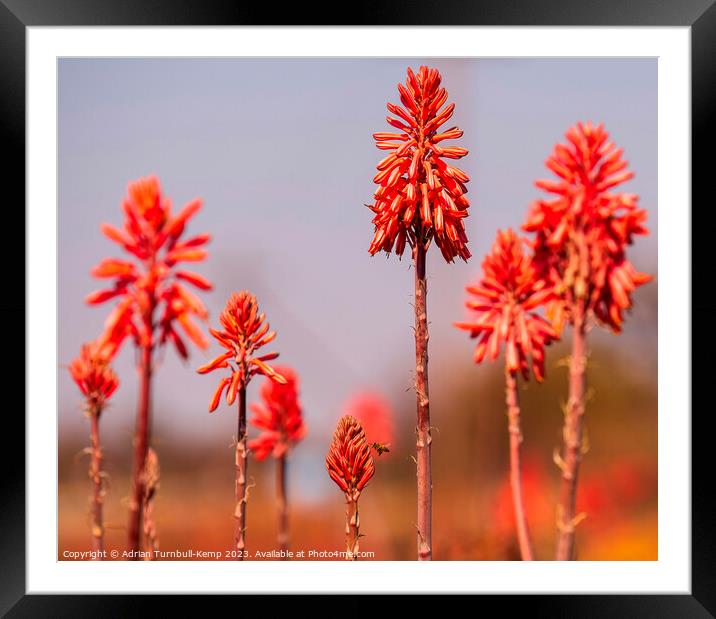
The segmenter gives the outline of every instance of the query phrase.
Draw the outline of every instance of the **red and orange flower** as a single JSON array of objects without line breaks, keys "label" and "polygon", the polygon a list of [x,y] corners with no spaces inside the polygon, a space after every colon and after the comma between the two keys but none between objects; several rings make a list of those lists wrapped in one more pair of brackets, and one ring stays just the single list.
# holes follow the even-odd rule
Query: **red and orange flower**
[{"label": "red and orange flower", "polygon": [[[201,200],[193,200],[178,213],[172,216],[171,200],[162,195],[158,179],[151,176],[129,184],[127,197],[122,204],[125,220],[122,230],[105,223],[101,228],[104,235],[134,257],[136,261],[108,258],[101,261],[91,272],[96,277],[114,280],[112,287],[91,293],[86,300],[88,304],[100,304],[115,298],[121,299],[107,319],[102,341],[114,354],[127,337],[132,337],[138,345],[149,347],[155,346],[154,329],[158,323],[160,346],[170,339],[183,359],[188,357],[187,348],[176,327],[180,325],[185,335],[200,348],[206,348],[207,341],[190,317],[195,316],[204,321],[209,315],[201,300],[183,285],[187,283],[201,290],[211,290],[212,284],[197,273],[175,269],[179,262],[202,262],[208,254],[203,247],[210,239],[209,235],[203,234],[181,241],[187,222],[201,209]],[[155,310],[161,311],[156,323],[154,316]]]},{"label": "red and orange flower", "polygon": [[69,367],[69,372],[85,398],[87,413],[95,415],[99,415],[109,399],[118,388],[119,380],[109,364],[109,357],[97,342],[92,342],[83,345],[79,356],[72,361]]},{"label": "red and orange flower", "polygon": [[279,353],[267,353],[257,357],[253,356],[258,350],[275,339],[276,331],[269,331],[270,327],[263,313],[259,314],[258,301],[248,290],[232,294],[220,316],[222,331],[209,328],[210,332],[226,351],[208,363],[197,369],[199,374],[206,374],[217,369],[230,368],[230,375],[221,379],[209,405],[209,412],[213,412],[218,407],[222,394],[226,389],[226,400],[229,405],[233,404],[240,389],[244,389],[254,375],[261,374],[281,384],[286,383],[286,379],[265,363],[278,357]]},{"label": "red and orange flower", "polygon": [[556,145],[545,165],[558,176],[558,181],[540,180],[535,185],[556,197],[549,200],[538,200],[531,207],[524,230],[535,233],[535,263],[541,277],[550,281],[556,293],[548,308],[548,314],[559,331],[566,320],[573,321],[576,307],[586,315],[592,314],[601,322],[617,333],[621,330],[624,311],[631,307],[631,295],[635,288],[651,280],[651,276],[638,272],[626,257],[626,246],[632,244],[634,236],[649,234],[645,225],[647,212],[638,207],[638,195],[613,191],[617,186],[631,179],[634,173],[627,170],[627,162],[622,158],[623,150],[616,147],[602,125],[578,124],[566,132],[567,143]]},{"label": "red and orange flower", "polygon": [[479,338],[474,355],[475,362],[480,364],[488,355],[493,361],[498,357],[501,346],[505,344],[506,370],[515,375],[519,370],[525,379],[529,378],[530,365],[537,381],[541,381],[544,376],[544,347],[558,338],[558,334],[550,324],[534,310],[552,298],[553,292],[544,280],[538,278],[530,256],[524,253],[522,240],[517,237],[512,229],[506,231],[499,231],[491,253],[486,256],[482,264],[483,275],[478,285],[469,286],[465,289],[473,296],[465,303],[468,308],[478,314],[475,321],[455,324],[458,328],[468,331],[473,338]]},{"label": "red and orange flower", "polygon": [[457,255],[465,261],[470,257],[463,220],[468,214],[469,201],[465,196],[469,179],[466,172],[444,161],[460,159],[469,153],[465,148],[443,145],[442,141],[460,138],[464,132],[456,127],[441,129],[453,114],[455,103],[444,106],[448,96],[446,89],[440,86],[441,76],[438,70],[422,66],[416,74],[408,67],[406,84],[397,84],[402,107],[388,102],[388,109],[393,116],[388,116],[387,121],[398,133],[379,132],[373,135],[377,148],[391,152],[378,164],[374,182],[379,185],[374,195],[374,204],[368,206],[374,213],[375,236],[369,248],[371,256],[382,250],[402,256],[406,244],[428,243],[434,238],[446,261],[452,262]]},{"label": "red and orange flower", "polygon": [[253,403],[250,407],[253,415],[250,421],[254,426],[262,431],[258,437],[250,441],[248,445],[258,461],[263,460],[270,455],[276,458],[283,456],[291,446],[304,438],[306,430],[302,415],[302,409],[298,394],[298,377],[292,369],[284,366],[277,366],[273,369],[286,380],[283,384],[271,379],[266,379],[261,386],[260,390],[261,404]]},{"label": "red and orange flower", "polygon": [[350,500],[355,501],[367,483],[373,476],[375,471],[371,448],[366,439],[365,433],[359,421],[352,416],[344,416],[340,420],[333,436],[332,443],[326,458],[326,467],[329,475]]}]

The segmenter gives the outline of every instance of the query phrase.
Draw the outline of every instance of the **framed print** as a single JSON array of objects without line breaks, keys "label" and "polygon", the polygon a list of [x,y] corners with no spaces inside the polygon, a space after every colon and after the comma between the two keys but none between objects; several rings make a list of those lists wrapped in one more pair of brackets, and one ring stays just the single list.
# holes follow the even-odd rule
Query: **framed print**
[{"label": "framed print", "polygon": [[157,2],[150,5],[0,2],[4,137],[9,149],[6,186],[25,207],[23,225],[27,241],[24,285],[18,267],[8,265],[3,313],[11,346],[25,324],[25,417],[7,414],[5,564],[2,603],[9,616],[105,613],[127,614],[136,592],[151,605],[155,594],[183,594],[183,608],[203,604],[194,594],[474,593],[499,595],[511,609],[528,604],[546,616],[714,616],[714,544],[707,407],[692,397],[708,385],[711,362],[692,354],[711,345],[710,303],[695,282],[707,281],[708,223],[692,227],[692,204],[701,199],[711,155],[716,10],[708,0],[676,5],[542,2],[520,10],[501,3],[415,5],[408,16],[387,3],[343,26],[318,6],[282,25],[261,9]]}]

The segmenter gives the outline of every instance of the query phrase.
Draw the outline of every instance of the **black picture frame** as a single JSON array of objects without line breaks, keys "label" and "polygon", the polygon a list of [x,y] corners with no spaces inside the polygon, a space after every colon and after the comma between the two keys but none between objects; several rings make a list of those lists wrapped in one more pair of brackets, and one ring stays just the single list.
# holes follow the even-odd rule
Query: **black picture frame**
[{"label": "black picture frame", "polygon": [[[691,28],[692,94],[692,203],[701,205],[698,226],[692,226],[692,332],[697,334],[697,346],[692,346],[692,377],[692,586],[690,595],[547,595],[489,596],[503,613],[528,609],[532,616],[559,617],[716,617],[716,514],[713,501],[711,410],[706,399],[696,397],[711,380],[716,363],[706,354],[716,345],[716,332],[708,322],[716,307],[705,282],[710,282],[710,255],[714,242],[710,238],[712,227],[703,219],[716,209],[710,185],[714,163],[716,92],[716,0],[548,0],[495,0],[476,2],[415,0],[408,2],[357,3],[350,7],[349,25],[479,25],[530,26],[686,26]],[[5,241],[24,237],[25,223],[20,205],[25,203],[25,56],[26,28],[33,26],[212,25],[335,25],[345,18],[345,5],[321,3],[286,5],[279,10],[269,4],[211,0],[0,0],[0,129],[6,157],[3,168]],[[0,450],[3,492],[0,523],[3,553],[0,557],[0,611],[10,617],[44,616],[75,617],[94,615],[111,617],[148,613],[157,602],[166,613],[166,596],[138,596],[25,595],[25,507],[24,442],[6,440]],[[7,327],[22,322],[26,332],[33,327],[25,321],[25,272],[18,265],[21,249],[6,253],[4,278],[13,294],[0,297],[0,315],[9,367],[20,368],[18,351],[25,349],[19,329]],[[6,409],[3,416],[4,437],[25,436],[25,424],[18,405]],[[198,596],[183,596],[180,603],[184,615],[208,610]],[[689,416],[691,410],[673,412]],[[683,204],[686,217],[690,205]]]}]

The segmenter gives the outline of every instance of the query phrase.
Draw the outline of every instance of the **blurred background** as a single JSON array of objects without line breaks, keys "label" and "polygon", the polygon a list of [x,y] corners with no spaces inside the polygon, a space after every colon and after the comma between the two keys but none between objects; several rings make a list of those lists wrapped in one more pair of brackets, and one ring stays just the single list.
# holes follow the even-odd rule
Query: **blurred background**
[{"label": "blurred background", "polygon": [[[104,256],[118,256],[117,247],[99,233],[100,223],[122,224],[120,205],[129,181],[154,173],[177,209],[196,196],[205,200],[188,233],[211,232],[210,257],[196,269],[215,283],[215,290],[203,295],[213,325],[232,290],[251,289],[278,335],[273,347],[299,374],[308,436],[288,457],[292,550],[344,550],[344,497],[325,472],[324,459],[337,419],[348,409],[377,397],[388,416],[376,423],[392,450],[376,460],[377,473],[361,496],[361,547],[382,561],[415,559],[415,504],[412,275],[409,258],[370,257],[372,177],[383,152],[375,149],[371,133],[387,130],[385,102],[398,102],[396,83],[404,80],[406,66],[437,66],[456,110],[452,121],[466,132],[460,143],[471,151],[459,164],[470,176],[470,213],[466,226],[473,258],[469,263],[445,264],[435,248],[428,254],[431,414],[433,423],[434,559],[507,560],[518,558],[508,481],[508,439],[501,363],[473,365],[473,342],[451,324],[466,317],[464,286],[479,276],[482,257],[490,248],[497,228],[520,227],[530,202],[539,196],[533,180],[550,176],[543,162],[569,126],[580,120],[604,123],[637,175],[624,189],[638,194],[649,213],[650,236],[638,239],[630,254],[637,269],[657,275],[657,59],[567,59],[60,59],[59,64],[59,314],[58,405],[59,551],[90,549],[87,461],[82,452],[89,440],[79,392],[65,369],[83,342],[96,337],[111,306],[87,307],[82,299],[99,285],[88,272]],[[589,399],[586,419],[589,450],[583,461],[577,506],[588,515],[576,533],[579,560],[657,560],[657,279],[634,294],[635,306],[620,337],[596,329],[590,334]],[[156,516],[162,550],[229,550],[233,539],[235,409],[222,406],[210,416],[206,406],[219,377],[197,375],[194,369],[219,352],[214,344],[206,353],[195,349],[186,365],[168,348],[154,379],[153,436],[162,471]],[[546,383],[522,385],[526,501],[538,559],[553,557],[558,472],[551,455],[561,443],[562,405],[566,398],[566,341],[548,350]],[[100,423],[109,483],[105,508],[107,549],[124,549],[137,383],[132,346],[126,345],[114,365],[122,383]],[[252,462],[247,538],[249,550],[275,549],[274,461]],[[258,398],[259,378],[249,386],[249,402]]]}]

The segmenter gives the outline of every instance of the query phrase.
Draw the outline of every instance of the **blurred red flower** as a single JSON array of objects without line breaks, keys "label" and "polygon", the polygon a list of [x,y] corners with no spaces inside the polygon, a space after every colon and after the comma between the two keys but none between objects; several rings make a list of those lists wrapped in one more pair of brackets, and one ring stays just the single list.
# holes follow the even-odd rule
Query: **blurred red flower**
[{"label": "blurred red flower", "polygon": [[[582,477],[577,501],[578,513],[585,513],[588,526],[609,527],[644,509],[651,497],[656,496],[656,482],[652,465],[629,456],[617,456],[616,461],[606,466],[602,466]],[[554,504],[555,489],[545,468],[534,453],[526,458],[522,473],[525,502],[529,507],[530,522],[537,531],[551,531],[555,519]],[[505,479],[497,486],[492,505],[492,519],[495,535],[506,538],[513,535],[515,519],[509,479]]]},{"label": "blurred red flower", "polygon": [[[196,273],[175,269],[178,262],[200,262],[208,255],[203,247],[210,239],[209,235],[203,234],[179,241],[187,223],[201,208],[201,200],[193,200],[178,213],[172,216],[170,200],[162,195],[158,179],[152,175],[129,184],[127,198],[121,204],[126,218],[122,230],[105,223],[100,227],[106,236],[136,258],[137,262],[112,258],[103,259],[91,272],[95,277],[113,279],[113,286],[94,292],[85,299],[90,304],[100,304],[114,298],[121,298],[106,321],[103,342],[114,354],[128,336],[133,337],[137,345],[154,347],[154,327],[159,326],[159,345],[170,339],[183,359],[188,357],[187,347],[176,329],[177,322],[188,338],[201,348],[206,348],[208,343],[190,317],[195,316],[203,320],[208,316],[207,310],[199,298],[184,287],[183,282],[188,283],[201,290],[211,290],[211,282]],[[157,324],[153,318],[153,312],[164,305]]]},{"label": "blurred red flower", "polygon": [[261,404],[254,403],[250,406],[253,416],[250,421],[254,426],[263,431],[257,438],[249,441],[248,445],[257,460],[263,460],[271,454],[275,459],[283,456],[293,444],[303,439],[306,433],[306,429],[302,416],[302,409],[298,394],[298,378],[296,374],[291,368],[284,366],[277,366],[273,369],[286,380],[283,384],[268,378],[262,383],[260,390]]},{"label": "blurred red flower", "polygon": [[119,384],[119,380],[109,364],[109,357],[97,342],[91,342],[82,346],[80,355],[71,362],[69,369],[71,376],[86,399],[86,409],[89,414],[99,415],[108,399],[113,395]]},{"label": "blurred red flower", "polygon": [[224,390],[226,389],[226,400],[229,405],[233,404],[240,389],[244,389],[254,375],[261,374],[281,384],[286,383],[286,379],[265,363],[278,357],[280,353],[269,353],[256,357],[251,356],[259,349],[275,339],[276,331],[269,332],[269,323],[265,321],[265,314],[260,314],[257,300],[249,291],[243,291],[232,294],[219,318],[224,330],[208,329],[214,337],[227,351],[196,370],[199,374],[205,374],[221,368],[230,368],[230,376],[222,378],[209,404],[209,412],[213,412],[217,408]]},{"label": "blurred red flower", "polygon": [[439,128],[453,115],[454,103],[443,108],[449,94],[440,85],[442,77],[437,69],[422,66],[416,75],[408,67],[406,84],[397,84],[402,107],[388,102],[388,110],[396,117],[388,116],[386,121],[400,133],[375,133],[376,147],[390,152],[377,166],[378,172],[373,181],[380,186],[374,194],[375,202],[368,207],[374,212],[375,235],[368,251],[373,255],[382,250],[389,253],[394,249],[397,255],[402,256],[406,242],[413,246],[418,242],[427,246],[433,237],[447,262],[452,262],[456,256],[466,260],[470,257],[463,220],[468,214],[469,202],[465,195],[469,178],[464,171],[445,162],[444,159],[460,159],[469,152],[464,148],[438,145],[443,141],[460,138],[464,133],[455,126],[437,133]]},{"label": "blurred red flower", "polygon": [[352,395],[344,406],[344,415],[351,416],[357,419],[363,427],[367,439],[371,444],[376,443],[387,446],[392,449],[395,445],[396,438],[394,429],[393,412],[389,402],[380,394],[369,391],[365,391]]},{"label": "blurred red flower", "polygon": [[556,197],[549,200],[538,200],[531,207],[524,229],[535,233],[535,262],[541,275],[553,284],[556,294],[548,306],[548,314],[559,331],[566,320],[572,321],[578,303],[583,314],[592,314],[601,322],[617,333],[621,330],[624,310],[631,308],[631,293],[639,286],[651,280],[651,276],[638,272],[626,258],[625,251],[635,235],[647,235],[646,211],[637,207],[638,195],[613,192],[614,188],[634,177],[622,157],[623,149],[616,147],[602,125],[578,124],[566,132],[567,143],[556,145],[545,165],[558,176],[558,181],[540,180],[535,185]]},{"label": "blurred red flower", "polygon": [[[554,521],[554,503],[548,475],[538,459],[533,455],[528,454],[522,467],[521,475],[522,479],[522,491],[524,495],[524,504],[529,507],[529,521],[536,531],[552,526]],[[509,478],[504,478],[497,487],[492,504],[492,520],[494,528],[493,533],[500,538],[514,538],[516,519],[511,484]]]},{"label": "blurred red flower", "polygon": [[472,338],[479,338],[474,356],[475,363],[481,363],[487,355],[493,360],[497,359],[502,342],[506,347],[506,370],[513,374],[521,371],[525,379],[529,378],[530,361],[536,380],[541,381],[544,376],[544,347],[558,338],[558,334],[550,324],[534,311],[553,296],[552,289],[536,276],[535,268],[530,257],[523,252],[523,242],[511,228],[506,231],[499,231],[491,252],[482,262],[483,275],[478,285],[465,288],[473,297],[466,302],[466,306],[478,315],[473,322],[455,323],[456,327],[468,331]]},{"label": "blurred red flower", "polygon": [[339,421],[326,460],[326,467],[329,475],[351,501],[355,501],[364,487],[375,473],[373,457],[363,429],[359,421],[352,416],[344,416]]}]

